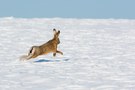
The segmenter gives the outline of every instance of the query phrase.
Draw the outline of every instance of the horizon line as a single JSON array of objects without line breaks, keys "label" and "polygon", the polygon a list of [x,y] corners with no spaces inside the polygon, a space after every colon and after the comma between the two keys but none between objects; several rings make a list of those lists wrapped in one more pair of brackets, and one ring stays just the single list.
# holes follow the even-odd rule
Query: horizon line
[{"label": "horizon line", "polygon": [[109,19],[122,20],[122,19],[125,20],[135,20],[135,18],[74,18],[68,17],[70,18],[66,17],[22,17],[8,16],[2,16],[4,17],[0,17],[1,20],[3,18],[8,19],[12,19],[16,18],[17,19]]}]

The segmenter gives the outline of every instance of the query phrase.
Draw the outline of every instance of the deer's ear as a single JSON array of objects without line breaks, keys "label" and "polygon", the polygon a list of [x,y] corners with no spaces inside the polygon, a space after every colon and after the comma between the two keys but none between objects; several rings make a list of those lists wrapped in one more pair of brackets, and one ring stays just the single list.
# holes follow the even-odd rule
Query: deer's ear
[{"label": "deer's ear", "polygon": [[55,35],[56,33],[56,29],[54,27],[53,31]]},{"label": "deer's ear", "polygon": [[60,34],[60,31],[58,29],[58,34]]},{"label": "deer's ear", "polygon": [[53,31],[56,32],[56,29],[54,27]]}]

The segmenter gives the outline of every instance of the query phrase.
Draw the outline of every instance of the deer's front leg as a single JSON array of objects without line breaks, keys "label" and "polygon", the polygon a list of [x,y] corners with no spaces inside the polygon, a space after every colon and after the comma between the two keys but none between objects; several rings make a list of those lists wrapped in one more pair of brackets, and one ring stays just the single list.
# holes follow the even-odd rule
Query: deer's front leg
[{"label": "deer's front leg", "polygon": [[54,58],[56,55],[56,53],[53,53]]},{"label": "deer's front leg", "polygon": [[63,55],[63,52],[57,50],[56,53],[58,53],[62,55]]}]

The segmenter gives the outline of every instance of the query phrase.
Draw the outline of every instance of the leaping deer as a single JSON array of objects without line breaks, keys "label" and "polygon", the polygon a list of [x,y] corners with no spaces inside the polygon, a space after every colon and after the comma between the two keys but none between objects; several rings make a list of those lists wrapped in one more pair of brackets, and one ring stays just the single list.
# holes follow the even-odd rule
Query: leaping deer
[{"label": "leaping deer", "polygon": [[45,43],[39,46],[32,46],[28,54],[29,55],[23,55],[20,59],[22,60],[26,59],[24,60],[28,60],[32,58],[35,58],[40,55],[44,55],[49,53],[53,53],[53,56],[56,56],[56,53],[58,53],[62,55],[64,54],[60,51],[58,50],[57,49],[57,45],[60,44],[59,36],[60,32],[59,29],[57,32],[56,29],[53,29],[54,35],[53,39],[52,39]]}]

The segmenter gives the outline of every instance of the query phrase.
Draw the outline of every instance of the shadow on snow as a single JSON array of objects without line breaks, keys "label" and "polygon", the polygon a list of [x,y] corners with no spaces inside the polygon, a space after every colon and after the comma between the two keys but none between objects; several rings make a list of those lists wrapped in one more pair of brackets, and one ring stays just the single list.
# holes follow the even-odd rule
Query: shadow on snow
[{"label": "shadow on snow", "polygon": [[33,62],[37,63],[48,62],[57,62],[64,61],[68,61],[70,59],[58,59],[54,60],[48,59],[40,59]]}]

